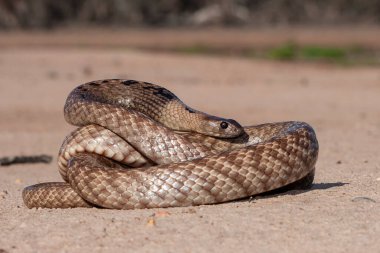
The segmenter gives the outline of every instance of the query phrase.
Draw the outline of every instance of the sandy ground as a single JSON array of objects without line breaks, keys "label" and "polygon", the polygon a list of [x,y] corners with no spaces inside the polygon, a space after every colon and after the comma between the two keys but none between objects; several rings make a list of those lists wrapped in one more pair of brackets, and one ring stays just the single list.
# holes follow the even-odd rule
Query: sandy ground
[{"label": "sandy ground", "polygon": [[1,48],[0,53],[0,156],[47,153],[55,157],[64,137],[73,127],[64,122],[62,110],[67,95],[76,85],[90,80],[121,77],[143,80],[165,85],[191,106],[221,116],[234,118],[244,124],[291,120],[307,121],[315,128],[320,144],[320,152],[314,185],[311,190],[256,198],[252,201],[245,201],[196,207],[124,211],[99,209],[29,210],[22,204],[21,191],[27,185],[47,181],[61,181],[55,163],[44,165],[20,165],[0,168],[0,252],[230,252],[380,252],[380,158],[379,154],[380,126],[380,70],[374,67],[343,67],[320,64],[280,63],[235,58],[173,55],[162,53],[147,53],[123,49],[25,48]]}]

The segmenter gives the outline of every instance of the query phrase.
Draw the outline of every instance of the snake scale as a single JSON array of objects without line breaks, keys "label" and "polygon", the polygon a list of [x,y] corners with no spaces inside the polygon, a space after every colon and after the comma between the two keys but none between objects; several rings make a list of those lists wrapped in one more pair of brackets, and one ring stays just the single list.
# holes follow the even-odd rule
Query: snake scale
[{"label": "snake scale", "polygon": [[42,183],[26,187],[23,191],[23,199],[26,206],[30,208],[38,207],[47,208],[97,207],[123,209],[174,207],[220,203],[243,198],[273,190],[288,185],[305,183],[310,186],[313,179],[318,153],[318,144],[314,130],[307,123],[294,121],[274,123],[243,127],[234,120],[215,117],[196,110],[189,107],[167,89],[154,84],[132,80],[108,79],[82,84],[73,90],[67,98],[64,111],[66,121],[79,127],[66,137],[59,152],[58,163],[60,173],[65,182]]}]

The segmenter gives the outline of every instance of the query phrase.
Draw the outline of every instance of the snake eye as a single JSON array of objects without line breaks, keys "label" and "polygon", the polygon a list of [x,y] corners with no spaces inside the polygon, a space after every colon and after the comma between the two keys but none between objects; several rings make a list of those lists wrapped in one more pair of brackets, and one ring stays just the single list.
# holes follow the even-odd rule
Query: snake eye
[{"label": "snake eye", "polygon": [[220,124],[220,126],[223,130],[224,129],[228,128],[228,123],[224,121],[223,120]]}]

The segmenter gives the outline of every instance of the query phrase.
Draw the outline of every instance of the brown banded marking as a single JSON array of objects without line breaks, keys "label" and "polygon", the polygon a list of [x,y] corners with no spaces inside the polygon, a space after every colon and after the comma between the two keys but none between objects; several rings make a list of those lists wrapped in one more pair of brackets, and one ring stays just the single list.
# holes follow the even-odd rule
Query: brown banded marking
[{"label": "brown banded marking", "polygon": [[[123,209],[183,206],[218,203],[242,198],[275,189],[302,180],[308,187],[312,183],[318,152],[318,144],[314,131],[308,124],[301,122],[281,122],[242,128],[236,121],[208,115],[190,108],[176,97],[169,99],[158,86],[141,82],[130,85],[123,84],[123,80],[112,80],[94,81],[103,85],[84,84],[70,93],[65,105],[65,117],[68,122],[83,127],[77,130],[64,143],[59,161],[70,169],[63,169],[64,177],[69,183],[45,183],[27,187],[23,191],[23,199],[27,207],[63,208],[96,206]],[[144,169],[138,168],[130,168],[126,158],[127,166],[111,161],[107,157],[118,160],[113,149],[116,142],[108,137],[123,139],[134,149],[127,151],[127,155],[138,151],[143,159],[152,165]],[[223,131],[234,125],[243,132],[233,138],[225,139],[212,137],[223,135]],[[199,133],[178,133],[169,129],[168,123],[180,129],[186,124],[186,131],[195,131]],[[103,138],[103,130],[110,135],[102,140],[96,138]],[[100,145],[95,147],[93,141]],[[144,116],[145,111],[150,115]],[[142,87],[156,87],[146,89]]]}]

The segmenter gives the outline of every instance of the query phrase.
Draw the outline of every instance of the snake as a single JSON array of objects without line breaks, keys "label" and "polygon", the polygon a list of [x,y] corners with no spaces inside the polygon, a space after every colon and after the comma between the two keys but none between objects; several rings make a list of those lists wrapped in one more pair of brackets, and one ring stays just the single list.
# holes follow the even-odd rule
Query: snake
[{"label": "snake", "polygon": [[124,79],[105,79],[82,84],[71,91],[67,98],[64,108],[64,117],[67,122],[78,127],[65,138],[58,155],[58,168],[64,182],[47,182],[28,186],[22,190],[23,201],[28,208],[60,208],[93,207],[115,209],[132,209],[182,207],[222,203],[244,199],[285,187],[311,187],[314,177],[319,148],[315,131],[309,124],[299,121],[292,121],[269,123],[251,126],[241,126],[237,121],[210,115],[192,108],[187,105],[168,89],[148,82]]}]

